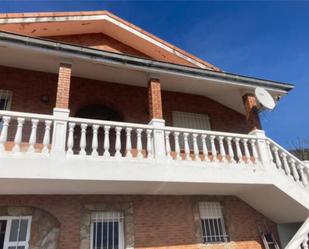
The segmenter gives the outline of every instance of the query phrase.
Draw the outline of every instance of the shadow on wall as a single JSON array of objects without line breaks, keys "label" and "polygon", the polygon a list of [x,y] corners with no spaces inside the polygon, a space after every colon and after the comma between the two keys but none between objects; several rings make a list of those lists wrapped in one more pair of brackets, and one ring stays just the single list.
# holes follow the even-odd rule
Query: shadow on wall
[{"label": "shadow on wall", "polygon": [[0,206],[0,216],[32,216],[30,237],[29,246],[30,249],[56,249],[58,248],[60,229],[60,222],[56,218],[46,211],[38,208],[30,207],[22,207],[4,206]]}]

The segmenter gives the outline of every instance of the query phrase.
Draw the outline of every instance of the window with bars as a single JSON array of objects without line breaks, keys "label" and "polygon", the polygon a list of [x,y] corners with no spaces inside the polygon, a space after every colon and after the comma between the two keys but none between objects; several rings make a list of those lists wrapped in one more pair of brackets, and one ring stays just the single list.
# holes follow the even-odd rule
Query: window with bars
[{"label": "window with bars", "polygon": [[29,245],[30,233],[31,220],[31,216],[27,216],[13,217],[10,216],[6,217],[0,217],[0,249],[28,249]]},{"label": "window with bars", "polygon": [[199,205],[199,209],[201,222],[202,232],[203,242],[206,243],[223,242],[227,242],[228,240],[228,236],[226,232],[225,227],[224,220],[222,212],[222,208],[219,202],[200,202]]},{"label": "window with bars", "polygon": [[91,215],[91,249],[124,249],[124,218],[122,212],[96,212]]},{"label": "window with bars", "polygon": [[[202,114],[187,112],[173,111],[172,114],[173,122],[173,126],[176,127],[195,129],[206,130],[211,130],[209,116],[206,114]],[[183,135],[181,134],[179,140],[180,148],[184,150],[184,144]],[[189,136],[188,140],[190,149],[193,150],[193,138]],[[199,138],[197,142],[200,150],[202,149],[202,143],[200,139]],[[209,147],[208,143],[207,146]]]}]

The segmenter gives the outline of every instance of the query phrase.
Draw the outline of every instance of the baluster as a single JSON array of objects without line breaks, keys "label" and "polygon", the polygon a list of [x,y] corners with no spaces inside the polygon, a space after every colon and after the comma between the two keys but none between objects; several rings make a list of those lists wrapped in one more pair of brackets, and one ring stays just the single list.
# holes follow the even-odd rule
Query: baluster
[{"label": "baluster", "polygon": [[143,158],[142,149],[142,131],[144,130],[140,129],[136,129],[137,133],[137,157],[139,158]]},{"label": "baluster", "polygon": [[145,131],[147,132],[147,155],[148,159],[152,159],[153,158],[152,143],[152,130],[147,129],[149,130]]},{"label": "baluster", "polygon": [[206,139],[207,135],[203,135],[205,134],[201,135],[202,143],[202,148],[204,156],[204,161],[208,162],[210,161],[208,155],[208,150],[206,142]]},{"label": "baluster", "polygon": [[259,160],[256,146],[256,141],[255,139],[251,139],[250,142],[252,151],[253,159],[254,157],[254,162],[255,164],[258,163]]},{"label": "baluster", "polygon": [[308,243],[309,239],[308,241],[308,235],[306,235],[302,243],[302,249],[308,249],[309,248]]},{"label": "baluster", "polygon": [[98,133],[99,125],[92,125],[93,134],[92,139],[92,151],[91,155],[95,157],[97,157],[99,155],[98,152]]},{"label": "baluster", "polygon": [[243,158],[242,153],[240,146],[240,138],[236,138],[235,137],[234,142],[235,140],[236,150],[238,161],[238,163],[243,163],[245,162]]},{"label": "baluster", "polygon": [[69,155],[73,155],[74,138],[74,129],[76,124],[74,123],[69,123],[69,132],[67,144],[68,149],[67,150],[67,154]]},{"label": "baluster", "polygon": [[287,154],[283,152],[282,151],[281,155],[283,162],[284,170],[286,174],[286,175],[290,176],[291,172],[290,168],[288,164],[287,158]]},{"label": "baluster", "polygon": [[122,127],[116,127],[116,136],[115,149],[116,153],[115,151],[115,157],[117,158],[121,158],[121,156],[122,156],[120,151],[121,149],[121,133]]},{"label": "baluster", "polygon": [[275,158],[275,162],[278,169],[281,170],[282,170],[282,163],[280,159],[278,151],[280,150],[275,146],[273,146],[272,150],[273,150]]},{"label": "baluster", "polygon": [[20,152],[20,145],[22,141],[22,132],[23,126],[25,119],[23,118],[18,118],[17,120],[18,122],[17,129],[14,140],[14,144],[15,144],[12,151],[15,152]]},{"label": "baluster", "polygon": [[270,147],[270,141],[268,140],[266,140],[266,144],[268,149],[270,161],[271,162],[273,163],[274,161],[273,155]]},{"label": "baluster", "polygon": [[28,152],[32,153],[36,151],[35,150],[34,146],[36,143],[37,131],[37,127],[39,120],[37,119],[32,119],[31,122],[32,122],[32,126],[29,140],[29,145]]},{"label": "baluster", "polygon": [[211,148],[212,156],[212,160],[213,162],[217,162],[218,161],[217,156],[217,152],[215,144],[215,140],[216,136],[212,135],[210,137]]},{"label": "baluster", "polygon": [[170,141],[169,139],[170,131],[165,131],[165,141],[166,151],[166,155],[168,159],[171,159],[171,150]]},{"label": "baluster", "polygon": [[109,126],[104,126],[104,151],[103,155],[105,158],[109,158],[110,156],[110,151],[109,153],[110,147],[109,132],[109,131],[111,127]]},{"label": "baluster", "polygon": [[176,160],[180,160],[181,159],[180,152],[179,138],[179,134],[181,133],[178,132],[174,132],[175,149],[176,156]]},{"label": "baluster", "polygon": [[251,164],[252,163],[250,153],[248,147],[248,139],[242,139],[242,141],[244,148],[245,155],[246,159],[246,163],[249,164]]},{"label": "baluster", "polygon": [[227,140],[228,150],[228,154],[230,158],[230,162],[232,163],[236,163],[235,158],[233,157],[235,157],[232,145],[232,139],[231,137],[227,137],[226,140]]},{"label": "baluster", "polygon": [[219,146],[221,158],[221,162],[225,162],[227,161],[226,158],[226,154],[223,141],[224,137],[223,136],[219,136]]},{"label": "baluster", "polygon": [[199,156],[199,150],[198,146],[197,141],[198,134],[194,134],[192,135],[193,137],[193,145],[194,155],[195,159],[193,160],[197,161],[201,161],[200,157]]},{"label": "baluster", "polygon": [[132,147],[131,136],[132,128],[126,128],[126,157],[128,158],[132,158],[132,151],[131,153]]},{"label": "baluster", "polygon": [[45,130],[43,140],[43,146],[42,153],[44,154],[48,154],[49,152],[50,137],[50,133],[52,121],[50,120],[46,120],[45,123]]},{"label": "baluster", "polygon": [[190,151],[188,139],[189,133],[183,133],[184,141],[184,146],[185,156],[184,160],[191,160],[190,153]]},{"label": "baluster", "polygon": [[298,168],[300,172],[301,182],[303,183],[304,187],[307,187],[308,183],[308,172],[304,172],[306,171],[306,166],[305,168],[302,164],[298,164],[297,167]]},{"label": "baluster", "polygon": [[289,162],[290,162],[292,170],[292,173],[294,178],[296,182],[299,182],[300,178],[299,174],[296,167],[296,163],[294,159],[292,158],[290,158]]},{"label": "baluster", "polygon": [[0,152],[4,152],[5,150],[5,143],[7,142],[8,130],[10,119],[11,118],[7,116],[3,116],[3,124],[0,137]]},{"label": "baluster", "polygon": [[85,152],[86,144],[86,130],[88,125],[86,124],[81,124],[81,131],[80,146],[80,150],[79,154],[82,155],[86,155],[86,150]]}]

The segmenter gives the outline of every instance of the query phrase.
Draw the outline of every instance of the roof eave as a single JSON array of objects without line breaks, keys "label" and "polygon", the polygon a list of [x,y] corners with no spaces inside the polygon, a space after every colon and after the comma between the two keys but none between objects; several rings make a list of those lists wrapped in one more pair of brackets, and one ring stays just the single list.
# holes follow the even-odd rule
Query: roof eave
[{"label": "roof eave", "polygon": [[235,84],[246,85],[249,87],[258,87],[258,86],[280,91],[286,93],[293,89],[295,85],[280,82],[261,79],[245,76],[224,72],[219,72],[176,64],[148,59],[127,55],[104,51],[91,48],[68,44],[60,42],[56,42],[49,40],[0,31],[0,42],[18,46],[25,46],[34,49],[39,49],[46,52],[57,54],[62,57],[69,58],[81,58],[98,63],[119,64],[132,67],[138,67],[147,70],[169,73],[200,78],[221,80],[227,84]]}]

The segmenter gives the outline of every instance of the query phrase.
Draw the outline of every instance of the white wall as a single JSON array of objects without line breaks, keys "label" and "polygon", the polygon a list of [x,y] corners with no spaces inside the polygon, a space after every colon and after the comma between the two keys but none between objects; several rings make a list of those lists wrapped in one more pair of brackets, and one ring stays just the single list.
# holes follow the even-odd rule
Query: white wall
[{"label": "white wall", "polygon": [[302,223],[282,223],[284,224],[279,224],[277,225],[278,229],[279,236],[282,248],[283,248],[286,246],[296,233],[299,228],[301,227]]}]

